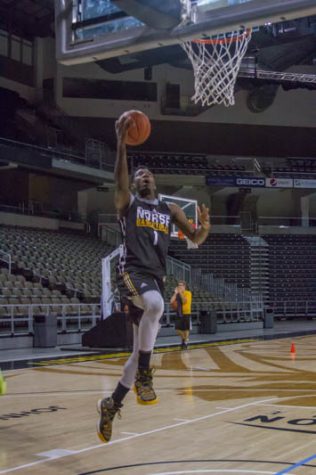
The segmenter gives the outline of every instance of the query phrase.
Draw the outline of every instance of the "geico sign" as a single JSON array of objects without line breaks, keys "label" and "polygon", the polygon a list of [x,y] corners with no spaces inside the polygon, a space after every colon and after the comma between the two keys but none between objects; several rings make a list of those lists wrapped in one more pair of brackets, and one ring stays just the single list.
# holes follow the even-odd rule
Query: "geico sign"
[{"label": "geico sign", "polygon": [[257,178],[237,178],[236,180],[236,184],[242,186],[253,186],[264,187],[265,185],[265,179]]}]

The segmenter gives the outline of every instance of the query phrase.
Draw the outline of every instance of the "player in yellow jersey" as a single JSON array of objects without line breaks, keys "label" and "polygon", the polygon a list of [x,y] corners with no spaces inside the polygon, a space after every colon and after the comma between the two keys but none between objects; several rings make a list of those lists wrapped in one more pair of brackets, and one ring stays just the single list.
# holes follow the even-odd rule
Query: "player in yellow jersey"
[{"label": "player in yellow jersey", "polygon": [[2,374],[1,369],[0,371],[0,395],[4,395],[6,394],[7,386],[6,382]]},{"label": "player in yellow jersey", "polygon": [[181,349],[187,349],[188,347],[189,337],[191,321],[191,315],[192,295],[191,291],[186,289],[186,283],[183,281],[179,281],[178,285],[175,289],[170,301],[171,305],[175,308],[176,312],[175,326],[177,333],[181,339]]}]

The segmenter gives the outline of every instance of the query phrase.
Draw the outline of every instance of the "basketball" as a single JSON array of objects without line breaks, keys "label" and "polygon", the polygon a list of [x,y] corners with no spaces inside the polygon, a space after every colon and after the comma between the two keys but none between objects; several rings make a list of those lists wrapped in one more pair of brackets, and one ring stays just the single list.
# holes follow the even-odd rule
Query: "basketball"
[{"label": "basketball", "polygon": [[128,129],[126,139],[125,141],[127,145],[135,146],[144,143],[148,138],[151,132],[151,124],[149,119],[147,115],[140,111],[136,110],[131,110],[124,113],[123,116],[127,115],[131,117],[133,121]]},{"label": "basketball", "polygon": [[171,305],[172,310],[176,311],[178,308],[178,303],[176,300],[172,302]]}]

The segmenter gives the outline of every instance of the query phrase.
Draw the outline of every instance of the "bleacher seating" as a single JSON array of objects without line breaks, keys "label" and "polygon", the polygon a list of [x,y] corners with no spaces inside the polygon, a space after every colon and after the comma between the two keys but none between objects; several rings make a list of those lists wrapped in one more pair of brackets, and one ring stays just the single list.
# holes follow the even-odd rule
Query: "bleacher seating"
[{"label": "bleacher seating", "polygon": [[[99,302],[101,293],[101,260],[109,250],[109,246],[95,238],[80,235],[22,228],[0,226],[0,234],[1,250],[11,255],[14,271],[29,280],[39,281],[38,292],[42,294],[46,292],[45,296],[50,297],[47,293],[49,289],[56,289],[73,297],[79,297],[86,302]],[[17,288],[18,297],[30,297],[26,288],[22,290]],[[42,291],[43,287],[49,288]],[[27,282],[27,287],[31,282]]]},{"label": "bleacher seating", "polygon": [[140,166],[146,166],[152,170],[157,174],[190,174],[203,175],[207,167],[207,161],[206,156],[202,155],[176,154],[141,152],[134,154],[129,153],[129,158],[131,159],[134,169]]},{"label": "bleacher seating", "polygon": [[[68,304],[66,305],[76,304],[80,304],[80,300],[76,297],[69,297],[66,295],[62,294],[60,290],[43,287],[40,282],[27,281],[23,275],[19,275],[9,274],[8,269],[6,268],[0,268],[0,305],[16,305],[20,306],[27,305],[49,305],[54,304],[59,305]],[[39,313],[37,308],[34,308],[35,313]],[[24,309],[22,314],[25,314]]]},{"label": "bleacher seating", "polygon": [[215,277],[225,279],[225,283],[234,283],[241,288],[250,288],[249,246],[245,240],[239,235],[227,234],[218,234],[212,233],[208,238],[204,244],[197,249],[188,250],[185,241],[173,241],[170,250],[171,255],[189,264],[194,268],[200,268],[204,272],[211,272]]},{"label": "bleacher seating", "polygon": [[315,178],[316,166],[315,160],[312,158],[302,158],[286,158],[283,162],[279,159],[277,164],[273,166],[271,164],[269,165],[263,163],[261,168],[263,173],[268,176],[271,176],[287,178],[298,178],[313,179]]},{"label": "bleacher seating", "polygon": [[129,158],[133,168],[134,169],[140,166],[145,166],[151,169],[157,174],[199,175],[226,176],[247,176],[249,174],[244,165],[230,162],[226,163],[215,160],[210,161],[206,155],[198,154],[200,155],[177,153],[165,153],[143,152],[139,152],[136,154],[129,152]]},{"label": "bleacher seating", "polygon": [[316,236],[310,235],[266,235],[262,237],[269,243],[269,298],[271,303],[278,313],[288,313],[305,314],[307,309],[311,315],[316,312],[316,280],[315,276],[316,266]]}]

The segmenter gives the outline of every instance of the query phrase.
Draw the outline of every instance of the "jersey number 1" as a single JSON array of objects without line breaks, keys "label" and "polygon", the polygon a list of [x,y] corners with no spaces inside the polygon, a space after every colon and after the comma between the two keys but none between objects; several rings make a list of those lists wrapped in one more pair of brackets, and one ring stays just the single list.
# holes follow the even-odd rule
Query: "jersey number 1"
[{"label": "jersey number 1", "polygon": [[158,243],[158,232],[155,230],[153,231],[154,235],[154,245],[156,246]]}]

